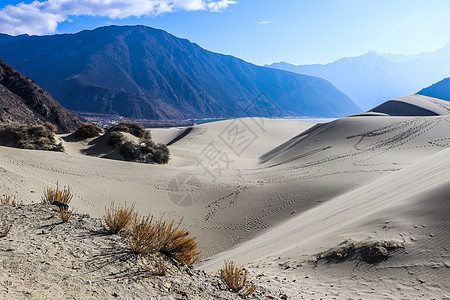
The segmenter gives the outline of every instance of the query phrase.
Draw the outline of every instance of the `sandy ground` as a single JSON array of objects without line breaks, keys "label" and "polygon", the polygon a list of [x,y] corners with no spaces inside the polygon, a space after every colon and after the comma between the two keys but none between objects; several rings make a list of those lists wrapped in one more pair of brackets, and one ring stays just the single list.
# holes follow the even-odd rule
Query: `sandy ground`
[{"label": "sandy ground", "polygon": [[[450,298],[449,239],[449,153],[450,105],[444,101],[416,95],[399,99],[388,105],[390,110],[431,112],[429,116],[390,116],[389,111],[363,114],[316,125],[292,121],[251,118],[215,122],[188,128],[151,130],[156,142],[170,143],[171,159],[168,165],[148,165],[101,158],[101,154],[87,156],[79,153],[95,146],[95,141],[76,142],[64,141],[67,153],[31,151],[0,147],[0,165],[2,193],[13,193],[26,203],[39,202],[44,187],[55,184],[70,185],[75,193],[73,203],[77,211],[99,218],[110,201],[135,203],[140,213],[150,212],[176,218],[184,217],[184,222],[198,238],[205,260],[199,267],[209,271],[217,270],[226,258],[250,265],[254,276],[286,292],[292,299],[346,299],[446,299]],[[354,260],[337,264],[315,263],[316,254],[335,246],[348,239],[359,241],[396,240],[406,245],[381,264],[370,265]]]}]

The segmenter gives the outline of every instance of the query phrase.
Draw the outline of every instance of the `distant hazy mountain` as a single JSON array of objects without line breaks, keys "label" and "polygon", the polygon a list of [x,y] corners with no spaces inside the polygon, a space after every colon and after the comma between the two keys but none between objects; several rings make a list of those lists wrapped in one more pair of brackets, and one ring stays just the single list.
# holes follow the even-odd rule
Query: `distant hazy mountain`
[{"label": "distant hazy mountain", "polygon": [[443,99],[449,101],[450,101],[450,78],[446,78],[430,86],[419,91],[417,94],[419,94],[436,98]]},{"label": "distant hazy mountain", "polygon": [[35,84],[31,79],[27,78],[18,72],[1,60],[0,61],[0,123],[11,123],[15,122],[33,125],[49,122],[57,126],[59,132],[67,132],[75,130],[81,125],[81,121],[78,116],[64,108],[53,99],[50,95]]},{"label": "distant hazy mountain", "polygon": [[142,26],[109,26],[79,33],[48,36],[16,36],[0,35],[0,57],[37,82],[65,107],[79,111],[102,113],[115,113],[128,117],[159,119],[176,118],[230,117],[247,115],[245,109],[262,91],[275,102],[284,115],[324,116],[342,116],[361,111],[350,99],[327,81],[319,78],[256,66],[234,57],[210,52],[187,40],[178,38],[164,31]]},{"label": "distant hazy mountain", "polygon": [[371,51],[361,56],[355,57],[343,58],[331,63],[323,65],[319,64],[294,66],[286,63],[276,63],[269,67],[314,76],[318,76],[328,80],[339,89],[348,95],[356,104],[365,109],[369,109],[387,100],[415,93],[419,90],[450,75],[450,43],[444,47],[434,52],[411,55],[381,54]]}]

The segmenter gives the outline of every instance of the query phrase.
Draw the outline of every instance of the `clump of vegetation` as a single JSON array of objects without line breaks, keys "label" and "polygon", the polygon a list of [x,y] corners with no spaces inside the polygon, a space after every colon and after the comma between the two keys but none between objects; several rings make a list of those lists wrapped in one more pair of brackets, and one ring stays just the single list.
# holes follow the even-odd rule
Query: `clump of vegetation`
[{"label": "clump of vegetation", "polygon": [[16,196],[14,195],[6,195],[8,194],[4,195],[0,198],[0,204],[9,205],[14,205],[12,206],[19,205],[23,205],[23,203],[22,201],[18,201]]},{"label": "clump of vegetation", "polygon": [[156,144],[150,140],[141,140],[139,145],[131,141],[128,141],[122,144],[119,149],[119,153],[123,156],[125,160],[146,163],[155,163],[164,164],[168,162],[169,158],[169,151],[166,145],[160,144]]},{"label": "clump of vegetation", "polygon": [[102,217],[107,227],[108,232],[115,234],[119,233],[119,232],[128,227],[131,222],[136,216],[134,209],[135,205],[134,204],[127,208],[126,202],[123,206],[115,206],[114,202],[111,202],[110,208],[105,208],[105,215]]},{"label": "clump of vegetation", "polygon": [[10,231],[12,226],[11,225],[7,225],[1,230],[0,231],[0,238],[7,237]]},{"label": "clump of vegetation", "polygon": [[403,245],[395,242],[365,242],[351,243],[336,249],[329,250],[325,252],[321,253],[317,255],[317,261],[324,259],[330,262],[337,262],[337,263],[345,261],[355,257],[355,258],[359,257],[364,262],[373,264],[385,260],[389,258],[390,252],[403,248]]},{"label": "clump of vegetation", "polygon": [[245,268],[238,266],[237,267],[233,261],[225,261],[224,267],[219,271],[219,275],[222,280],[231,291],[236,293],[240,293],[246,297],[252,294],[256,291],[256,286],[253,284],[248,282],[248,272]]},{"label": "clump of vegetation", "polygon": [[110,132],[107,143],[108,145],[114,148],[117,148],[122,145],[125,141],[125,137],[121,132],[117,131],[112,131],[114,132]]},{"label": "clump of vegetation", "polygon": [[[51,204],[57,203],[61,203],[67,206],[68,206],[73,197],[73,195],[70,186],[65,186],[61,189],[58,181],[56,184],[56,189],[49,187],[48,187],[44,190],[44,194],[41,199],[42,203]],[[68,207],[63,207],[66,208]]]},{"label": "clump of vegetation", "polygon": [[[182,264],[189,265],[193,264],[199,261],[200,254],[197,250],[197,244],[195,240],[186,229],[181,228],[182,221],[175,224],[173,220],[169,222],[162,219],[156,220],[153,215],[136,217],[131,226],[130,233],[128,237],[129,246],[133,252],[140,257],[148,258],[157,253],[167,256]],[[160,264],[164,261],[162,260],[153,264],[152,269],[156,266],[158,270],[162,271]],[[147,262],[147,267],[151,266]]]},{"label": "clump of vegetation", "polygon": [[61,207],[59,212],[60,214],[61,221],[64,223],[68,222],[72,217],[73,216],[73,212],[71,209],[70,211],[68,207],[63,208]]},{"label": "clump of vegetation", "polygon": [[169,222],[160,220],[157,225],[160,236],[158,240],[158,248],[160,252],[174,259],[182,264],[191,265],[198,262],[200,257],[200,252],[197,251],[197,242],[190,236],[190,232],[184,228],[181,228],[182,220],[180,220],[176,225],[173,220]]},{"label": "clump of vegetation", "polygon": [[149,254],[153,251],[157,249],[158,244],[157,241],[158,231],[153,216],[149,215],[150,216],[136,216],[131,227],[131,234],[127,237],[129,245],[131,249],[134,254],[139,255]]},{"label": "clump of vegetation", "polygon": [[24,149],[41,150],[56,151],[63,152],[64,150],[62,143],[57,143],[55,136],[55,126],[49,123],[45,123],[41,125],[25,126],[26,125],[12,124],[4,125],[0,126],[0,144],[7,146],[20,148]]},{"label": "clump of vegetation", "polygon": [[101,135],[104,132],[102,128],[93,123],[85,123],[77,129],[73,134],[74,137],[78,139],[84,139],[97,137]]},{"label": "clump of vegetation", "polygon": [[[119,154],[122,155],[125,160],[144,163],[154,163],[163,164],[168,163],[170,154],[166,145],[160,143],[156,144],[152,141],[150,132],[144,129],[140,124],[127,121],[121,121],[119,124],[111,128],[108,140],[108,145],[119,149]],[[123,134],[120,132],[126,132],[131,134],[140,139],[138,144],[132,141],[127,141]]]},{"label": "clump of vegetation", "polygon": [[151,139],[151,135],[149,131],[144,129],[144,128],[141,124],[133,122],[127,121],[120,121],[118,125],[115,126],[110,129],[112,131],[125,132],[129,133],[138,138],[146,140],[150,140]]}]

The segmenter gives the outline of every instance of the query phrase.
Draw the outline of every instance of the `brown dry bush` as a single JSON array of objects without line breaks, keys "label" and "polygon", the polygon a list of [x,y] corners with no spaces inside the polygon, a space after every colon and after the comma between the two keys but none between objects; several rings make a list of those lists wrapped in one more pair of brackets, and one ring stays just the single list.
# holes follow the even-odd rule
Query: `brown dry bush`
[{"label": "brown dry bush", "polygon": [[64,148],[61,143],[57,143],[54,133],[55,133],[55,126],[49,123],[45,123],[41,125],[24,126],[26,125],[12,124],[4,125],[0,126],[0,143],[6,146],[15,147],[24,149],[41,150],[56,151],[63,152]]},{"label": "brown dry bush", "polygon": [[103,217],[103,219],[106,224],[108,232],[115,234],[119,233],[119,232],[128,227],[131,222],[136,216],[134,211],[135,205],[133,204],[128,208],[126,203],[122,206],[116,207],[114,203],[115,202],[111,202],[110,208],[105,208],[105,214]]},{"label": "brown dry bush", "polygon": [[154,217],[150,215],[148,216],[136,216],[132,223],[130,233],[127,237],[128,242],[130,247],[133,252],[137,255],[149,254],[156,249],[158,244],[157,241],[157,229],[155,225]]},{"label": "brown dry bush", "polygon": [[10,225],[6,225],[0,232],[0,238],[7,237],[10,231],[12,226]]},{"label": "brown dry bush", "polygon": [[232,261],[228,261],[230,262],[225,261],[224,266],[220,271],[219,269],[219,275],[222,280],[232,292],[240,293],[247,297],[255,292],[256,288],[254,284],[248,282],[248,272],[245,268],[234,265],[236,264]]},{"label": "brown dry bush", "polygon": [[69,208],[61,208],[59,212],[60,214],[61,221],[65,223],[67,222],[71,219],[73,215],[73,211],[68,209]]},{"label": "brown dry bush", "polygon": [[23,202],[21,201],[17,201],[17,197],[14,195],[3,195],[0,199],[0,204],[9,205],[23,205]]},{"label": "brown dry bush", "polygon": [[190,236],[190,232],[184,228],[180,228],[181,226],[182,220],[175,225],[174,220],[168,222],[161,220],[156,224],[159,228],[158,231],[160,235],[158,248],[160,252],[174,259],[182,264],[189,265],[199,262],[200,258],[200,252],[197,251],[197,243],[194,237]]},{"label": "brown dry bush", "polygon": [[78,139],[84,139],[96,137],[100,136],[103,132],[104,132],[102,128],[93,123],[85,123],[79,127],[73,134],[74,137]]},{"label": "brown dry bush", "polygon": [[155,220],[154,216],[150,215],[145,217],[136,217],[131,227],[131,233],[128,237],[128,241],[131,248],[134,253],[140,255],[145,254],[149,254],[153,251],[157,251],[167,256],[172,258],[182,264],[190,265],[199,261],[200,256],[200,252],[197,251],[197,243],[194,237],[190,236],[190,232],[183,228],[180,228],[182,221],[181,221],[175,225],[175,221],[168,222],[162,219],[158,220]]},{"label": "brown dry bush", "polygon": [[56,201],[60,202],[64,204],[69,205],[70,201],[72,200],[73,196],[70,186],[65,186],[61,189],[60,190],[59,183],[58,181],[56,184],[56,189],[48,187],[44,190],[44,194],[41,199],[42,203],[51,204]]}]

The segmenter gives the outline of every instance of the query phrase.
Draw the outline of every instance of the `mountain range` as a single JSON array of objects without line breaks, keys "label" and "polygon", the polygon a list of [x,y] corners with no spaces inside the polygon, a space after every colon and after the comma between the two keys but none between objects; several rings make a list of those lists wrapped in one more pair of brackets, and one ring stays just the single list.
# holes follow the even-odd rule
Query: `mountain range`
[{"label": "mountain range", "polygon": [[450,43],[434,52],[425,52],[415,55],[389,54],[383,54],[372,51],[360,56],[343,58],[331,63],[325,64],[301,65],[297,66],[283,62],[267,65],[267,67],[289,71],[301,74],[321,77],[329,81],[348,96],[363,109],[370,109],[388,100],[415,93],[420,90],[450,75]]},{"label": "mountain range", "polygon": [[446,78],[430,86],[419,91],[418,94],[428,96],[445,100],[450,101],[450,78]]},{"label": "mountain range", "polygon": [[48,93],[38,86],[30,79],[24,76],[5,63],[4,61],[0,60],[0,123],[6,124],[15,122],[25,124],[34,125],[49,122],[55,125],[59,132],[68,132],[73,131],[81,125],[82,121],[76,114],[64,108],[53,99]]},{"label": "mountain range", "polygon": [[265,103],[276,107],[277,116],[284,115],[334,117],[357,113],[362,110],[347,96],[327,81],[320,78],[257,66],[234,57],[210,52],[185,39],[178,38],[164,31],[144,26],[108,26],[72,34],[44,36],[18,36],[0,35],[0,57],[44,88],[65,107],[76,111],[113,114],[134,118],[159,119],[174,119],[247,116],[258,115],[257,109],[249,108],[262,95]]}]

